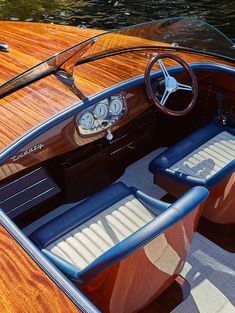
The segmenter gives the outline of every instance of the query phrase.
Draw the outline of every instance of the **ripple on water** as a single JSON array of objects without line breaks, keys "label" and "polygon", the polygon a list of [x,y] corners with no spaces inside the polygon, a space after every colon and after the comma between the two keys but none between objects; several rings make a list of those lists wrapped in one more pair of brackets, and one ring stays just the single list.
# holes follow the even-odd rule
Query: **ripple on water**
[{"label": "ripple on water", "polygon": [[83,0],[79,1],[75,0],[13,0],[9,1],[5,0],[0,0],[0,19],[5,20],[16,20],[50,22],[73,25],[79,25],[83,22],[89,27],[108,29],[116,28],[150,21],[156,19],[181,16],[187,16],[202,19],[217,27],[223,32],[229,36],[235,39],[235,29],[234,25],[235,13],[235,9],[234,0],[205,0],[201,1],[191,0],[159,0],[161,1],[153,0],[149,1],[143,0],[135,0],[134,5],[132,0]]}]

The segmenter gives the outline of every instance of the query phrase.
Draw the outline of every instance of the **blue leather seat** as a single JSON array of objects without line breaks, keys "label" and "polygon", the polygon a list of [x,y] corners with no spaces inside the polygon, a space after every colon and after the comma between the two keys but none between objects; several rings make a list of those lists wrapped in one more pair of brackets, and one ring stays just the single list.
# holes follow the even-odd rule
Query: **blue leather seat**
[{"label": "blue leather seat", "polygon": [[211,123],[196,131],[172,146],[155,158],[149,165],[149,169],[154,175],[156,183],[159,176],[165,176],[172,180],[188,186],[196,186],[198,185],[205,186],[209,189],[218,185],[234,172],[235,166],[235,129],[226,127],[215,123]]},{"label": "blue leather seat", "polygon": [[71,278],[81,284],[89,282],[93,278],[99,273],[111,265],[132,255],[162,233],[176,224],[192,213],[208,195],[207,189],[202,187],[195,187],[190,190],[173,204],[167,203],[153,198],[134,188],[129,188],[121,183],[116,183],[96,194],[81,202],[71,209],[57,217],[32,233],[30,237],[37,246],[41,249],[42,253],[50,259],[54,264]]},{"label": "blue leather seat", "polygon": [[206,219],[219,224],[231,224],[235,223],[235,175],[234,171],[235,167],[235,129],[214,123],[210,123],[191,134],[184,139],[170,147],[152,161],[149,166],[149,170],[154,174],[154,182],[161,187],[174,196],[178,197],[190,188],[194,186],[206,186],[209,190],[209,196],[205,204],[203,215]]}]

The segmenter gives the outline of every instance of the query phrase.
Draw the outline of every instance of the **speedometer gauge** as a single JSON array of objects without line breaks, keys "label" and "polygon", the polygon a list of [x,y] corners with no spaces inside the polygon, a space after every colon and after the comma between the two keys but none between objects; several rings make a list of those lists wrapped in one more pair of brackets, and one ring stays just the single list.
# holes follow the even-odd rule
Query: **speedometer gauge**
[{"label": "speedometer gauge", "polygon": [[94,117],[91,112],[86,112],[84,113],[83,113],[81,117],[79,119],[79,124],[83,129],[87,130],[91,129],[94,124]]},{"label": "speedometer gauge", "polygon": [[105,103],[99,102],[101,103],[98,103],[95,107],[94,111],[93,112],[95,116],[95,117],[99,118],[104,119],[106,118],[108,113],[108,109]]},{"label": "speedometer gauge", "polygon": [[118,115],[122,112],[123,108],[123,102],[118,98],[114,98],[116,99],[111,100],[109,107],[109,110],[112,115]]}]

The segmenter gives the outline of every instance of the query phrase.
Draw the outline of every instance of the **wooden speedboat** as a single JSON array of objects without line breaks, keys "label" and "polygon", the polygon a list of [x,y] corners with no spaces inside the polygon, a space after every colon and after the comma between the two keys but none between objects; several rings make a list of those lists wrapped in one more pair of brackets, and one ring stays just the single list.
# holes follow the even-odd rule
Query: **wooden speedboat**
[{"label": "wooden speedboat", "polygon": [[159,21],[110,32],[65,26],[17,22],[1,22],[0,67],[0,207],[1,273],[0,304],[1,312],[119,312],[234,312],[235,265],[235,187],[234,182],[235,152],[235,110],[234,106],[235,84],[235,52],[233,44],[228,38],[204,22],[190,19],[179,18]]}]

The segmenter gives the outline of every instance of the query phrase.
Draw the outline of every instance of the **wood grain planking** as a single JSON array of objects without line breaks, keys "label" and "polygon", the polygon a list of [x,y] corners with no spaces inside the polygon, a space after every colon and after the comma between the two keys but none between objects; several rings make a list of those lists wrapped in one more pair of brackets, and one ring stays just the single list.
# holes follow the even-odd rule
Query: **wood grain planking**
[{"label": "wood grain planking", "polygon": [[[129,79],[138,75],[143,75],[147,64],[156,53],[163,53],[165,50],[145,50],[141,52],[136,51],[109,57],[80,65],[75,70],[75,75],[77,80],[77,84],[86,95],[91,95],[120,82]],[[184,52],[173,52],[182,58],[188,63],[204,62],[221,63],[228,65],[233,65],[229,63],[199,54],[188,54]],[[165,59],[164,62],[167,67],[178,65],[175,61],[169,59]]]},{"label": "wood grain planking", "polygon": [[[52,75],[27,86],[7,96],[0,100],[0,149],[3,149],[13,141],[44,121],[49,119],[60,112],[60,111],[75,105],[79,100],[73,93]],[[36,64],[47,57],[82,40],[98,33],[99,31],[76,29],[78,28],[72,27],[34,23],[10,22],[0,22],[0,30],[3,30],[5,41],[9,43],[11,47],[9,53],[1,53],[0,64],[0,83],[20,72]],[[132,77],[143,74],[147,63],[157,51],[147,50],[139,52],[136,51],[105,58],[77,66],[75,70],[75,77],[77,85],[85,94],[89,96]],[[123,36],[117,34],[111,39],[111,43],[115,45],[115,40],[117,46],[126,41],[129,47],[139,45],[152,43],[151,41],[133,37]],[[217,59],[198,54],[176,53],[189,63],[196,62],[210,62],[228,64]],[[166,60],[166,66],[173,66],[172,61]],[[97,43],[102,47],[102,39],[98,38]],[[95,44],[92,48],[91,53],[95,53]],[[27,46],[31,44],[31,48],[27,51]],[[45,46],[47,47],[47,53],[44,52]]]},{"label": "wood grain planking", "polygon": [[[0,22],[0,27],[1,31],[0,35],[0,39],[4,42],[8,43],[10,48],[9,53],[1,53],[0,66],[6,65],[7,69],[10,66],[11,62],[14,69],[14,64],[19,65],[18,73],[23,71],[43,60],[80,41],[87,39],[93,35],[100,33],[102,31],[90,30],[88,29],[82,30],[75,27],[58,25],[54,25],[37,23],[13,22]],[[7,74],[7,80],[12,77],[10,70]],[[2,79],[2,72],[0,76],[0,82]]]},{"label": "wood grain planking", "polygon": [[[0,64],[0,85],[16,75],[37,64],[43,60],[68,47],[101,32],[94,30],[80,30],[75,27],[69,27],[36,23],[12,22],[0,22],[0,39],[4,42],[8,43],[10,48],[9,53],[1,53]],[[79,99],[60,82],[55,77],[51,76],[43,79],[9,95],[0,100],[0,131],[1,135],[0,142],[0,149],[2,149],[30,129],[51,117],[67,107],[76,104]]]},{"label": "wood grain planking", "polygon": [[0,312],[4,313],[31,312],[43,313],[46,312],[81,312],[70,300],[49,278],[10,235],[1,225],[0,227],[0,268],[1,274],[0,297]]}]

